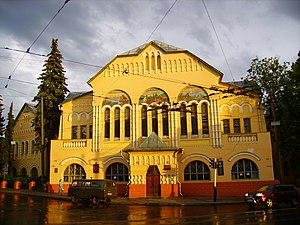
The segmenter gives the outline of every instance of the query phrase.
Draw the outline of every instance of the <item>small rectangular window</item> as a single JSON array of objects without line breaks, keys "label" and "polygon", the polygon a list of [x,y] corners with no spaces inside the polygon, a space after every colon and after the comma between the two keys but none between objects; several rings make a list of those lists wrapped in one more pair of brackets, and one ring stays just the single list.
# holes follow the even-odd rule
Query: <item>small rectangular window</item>
[{"label": "small rectangular window", "polygon": [[223,130],[224,134],[229,134],[230,132],[230,123],[229,119],[223,119]]},{"label": "small rectangular window", "polygon": [[240,119],[233,119],[234,131],[234,133],[241,133],[240,128]]},{"label": "small rectangular window", "polygon": [[78,127],[76,126],[72,126],[72,139],[77,139],[78,137]]},{"label": "small rectangular window", "polygon": [[250,118],[244,118],[244,125],[245,133],[251,133],[251,125]]},{"label": "small rectangular window", "polygon": [[86,130],[86,125],[82,125],[81,127],[80,125],[80,138],[82,139],[86,139],[87,129]]},{"label": "small rectangular window", "polygon": [[89,138],[92,139],[93,133],[93,125],[90,125],[89,128]]}]

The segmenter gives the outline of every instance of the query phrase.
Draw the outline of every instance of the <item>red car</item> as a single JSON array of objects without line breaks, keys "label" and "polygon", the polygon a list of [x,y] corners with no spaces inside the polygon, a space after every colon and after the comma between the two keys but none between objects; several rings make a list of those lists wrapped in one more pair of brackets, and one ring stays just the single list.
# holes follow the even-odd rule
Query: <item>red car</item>
[{"label": "red car", "polygon": [[254,208],[256,204],[257,205],[263,205],[267,208],[272,208],[277,205],[281,203],[287,203],[291,205],[292,207],[296,207],[298,205],[299,195],[299,194],[295,186],[293,185],[273,184],[275,185],[264,185],[259,188],[253,193],[246,193],[244,197],[246,203],[248,204],[249,208]]}]

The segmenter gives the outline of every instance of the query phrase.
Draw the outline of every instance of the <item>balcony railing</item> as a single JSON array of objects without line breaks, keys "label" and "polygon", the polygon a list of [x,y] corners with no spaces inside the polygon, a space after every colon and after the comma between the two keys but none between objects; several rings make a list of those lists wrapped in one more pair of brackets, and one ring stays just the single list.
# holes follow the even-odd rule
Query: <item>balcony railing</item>
[{"label": "balcony railing", "polygon": [[69,141],[63,141],[63,148],[74,148],[83,147],[87,147],[87,140],[71,140]]},{"label": "balcony railing", "polygon": [[258,140],[257,134],[232,134],[228,135],[228,142],[257,142]]}]

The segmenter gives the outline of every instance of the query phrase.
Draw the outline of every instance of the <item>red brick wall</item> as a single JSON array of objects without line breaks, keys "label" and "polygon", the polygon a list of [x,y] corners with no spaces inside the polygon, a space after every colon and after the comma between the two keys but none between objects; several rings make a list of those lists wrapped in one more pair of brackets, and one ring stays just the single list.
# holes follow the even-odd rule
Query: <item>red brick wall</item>
[{"label": "red brick wall", "polygon": [[126,196],[126,192],[128,195],[127,189],[127,187],[128,189],[127,184],[117,184],[118,197],[119,196]]},{"label": "red brick wall", "polygon": [[[220,196],[243,196],[246,192],[250,192],[255,190],[260,186],[264,184],[280,183],[276,180],[271,180],[269,181],[247,181],[225,182],[218,182],[217,185],[217,195]],[[209,182],[205,183],[200,182],[198,183],[182,183],[181,186],[182,187],[181,191],[184,197],[185,196],[211,196],[213,195],[214,187],[214,183],[213,182]]]},{"label": "red brick wall", "polygon": [[185,196],[211,196],[213,192],[213,182],[206,182],[204,183],[200,182],[202,183],[182,183],[181,186],[181,193]]},{"label": "red brick wall", "polygon": [[146,185],[144,184],[132,184],[130,185],[129,186],[129,198],[133,198],[146,197]]},{"label": "red brick wall", "polygon": [[169,198],[170,197],[178,197],[179,189],[178,184],[161,184],[161,197]]}]

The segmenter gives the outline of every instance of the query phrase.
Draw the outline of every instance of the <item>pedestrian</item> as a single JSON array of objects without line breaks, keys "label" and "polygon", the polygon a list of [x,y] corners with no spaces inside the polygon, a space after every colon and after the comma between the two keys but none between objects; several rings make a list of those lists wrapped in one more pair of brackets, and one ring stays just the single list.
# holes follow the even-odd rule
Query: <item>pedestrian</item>
[{"label": "pedestrian", "polygon": [[63,193],[64,191],[62,181],[60,178],[58,185],[58,193]]}]

